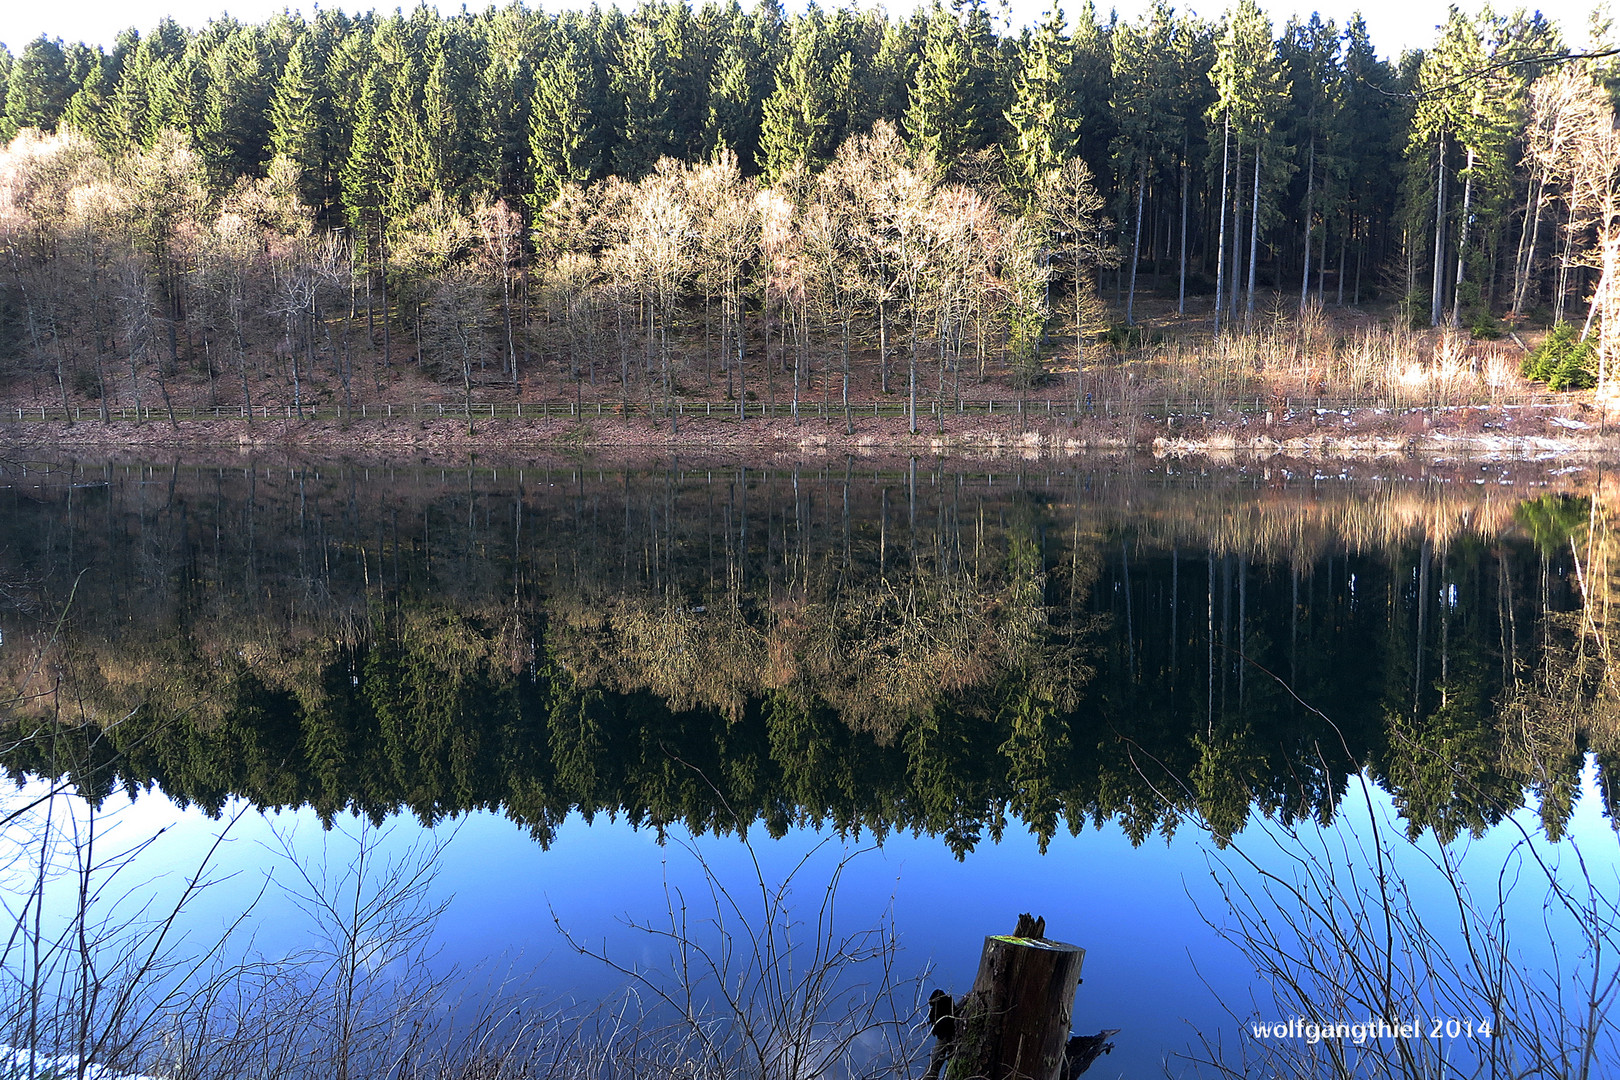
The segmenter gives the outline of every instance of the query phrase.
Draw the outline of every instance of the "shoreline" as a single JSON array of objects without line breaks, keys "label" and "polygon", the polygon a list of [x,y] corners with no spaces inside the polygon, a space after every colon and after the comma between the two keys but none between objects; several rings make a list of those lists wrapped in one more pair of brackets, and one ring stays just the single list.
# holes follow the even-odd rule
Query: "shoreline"
[{"label": "shoreline", "polygon": [[1620,462],[1620,430],[1611,431],[1598,410],[1574,401],[1568,406],[1462,406],[1406,409],[1304,410],[1224,417],[1023,417],[947,416],[942,434],[936,416],[919,416],[919,431],[912,435],[903,416],[857,419],[853,436],[845,433],[843,418],[684,419],[676,429],[667,419],[474,419],[450,419],[260,420],[222,419],[132,422],[33,420],[0,423],[0,452],[108,453],[183,450],[359,457],[519,456],[528,453],[598,460],[696,453],[708,458],[886,458],[939,457],[1036,460],[1115,455],[1255,461],[1276,458],[1328,461],[1393,459],[1534,462],[1576,457],[1590,463]]}]

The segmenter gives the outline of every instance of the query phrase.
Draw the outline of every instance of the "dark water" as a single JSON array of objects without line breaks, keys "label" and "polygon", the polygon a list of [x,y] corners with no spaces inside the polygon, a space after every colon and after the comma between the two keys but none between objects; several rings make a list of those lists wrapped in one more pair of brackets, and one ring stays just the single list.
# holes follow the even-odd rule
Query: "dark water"
[{"label": "dark water", "polygon": [[[1105,1024],[1127,1028],[1117,1075],[1153,1070],[1172,1040],[1227,1022],[1196,1000],[1206,980],[1242,994],[1252,976],[1209,954],[1209,930],[1192,910],[1203,854],[1262,821],[1355,819],[1364,775],[1414,836],[1487,837],[1508,815],[1531,816],[1555,839],[1583,812],[1613,815],[1620,801],[1620,733],[1607,661],[1609,597],[1617,592],[1601,475],[1560,480],[1488,470],[1460,479],[1294,476],[1277,469],[1190,471],[1148,463],[1067,467],[748,468],[400,468],[247,462],[10,468],[0,487],[0,668],[17,730],[3,765],[15,777],[68,775],[90,796],[151,789],[210,813],[240,800],[335,822],[468,819],[450,877],[478,897],[446,930],[453,949],[470,956],[537,940],[536,896],[581,925],[661,902],[659,837],[713,834],[709,866],[787,873],[819,835],[886,841],[852,886],[864,911],[892,910],[900,935],[953,986],[970,981],[979,935],[1037,904],[1065,934],[1085,942]],[[780,844],[739,855],[738,835]]]},{"label": "dark water", "polygon": [[1554,832],[1569,813],[1585,751],[1595,751],[1611,810],[1617,748],[1590,730],[1540,747],[1536,719],[1580,597],[1569,530],[1587,525],[1590,499],[1493,485],[1268,480],[1254,475],[1172,475],[1158,468],[1015,472],[800,470],[393,469],[180,465],[15,473],[0,494],[6,676],[16,682],[47,637],[51,687],[28,711],[84,717],[82,759],[38,742],[6,761],[14,773],[46,769],[42,754],[86,764],[86,784],[150,786],[210,809],[237,795],[264,806],[437,819],[475,809],[499,809],[545,842],[567,815],[613,812],[655,828],[679,822],[696,831],[818,823],[842,830],[925,832],[960,855],[1015,824],[1041,837],[1109,822],[1136,841],[1194,814],[1226,834],[1255,814],[1331,817],[1353,772],[1366,766],[1416,829],[1481,831],[1532,794]]}]

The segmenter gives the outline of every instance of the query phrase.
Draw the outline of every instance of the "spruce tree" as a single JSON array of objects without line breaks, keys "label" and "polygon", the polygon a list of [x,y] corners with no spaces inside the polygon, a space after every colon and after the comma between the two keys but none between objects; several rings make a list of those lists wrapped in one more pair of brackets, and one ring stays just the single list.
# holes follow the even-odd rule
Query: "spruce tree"
[{"label": "spruce tree", "polygon": [[1380,257],[1378,230],[1387,229],[1390,208],[1397,205],[1400,180],[1398,131],[1405,125],[1409,98],[1397,92],[1396,73],[1390,64],[1376,56],[1364,20],[1354,15],[1346,26],[1343,59],[1341,144],[1344,163],[1349,233],[1354,239],[1351,303],[1360,303],[1359,287],[1362,268]]},{"label": "spruce tree", "polygon": [[361,237],[373,233],[384,206],[384,195],[389,173],[389,152],[387,127],[390,98],[380,66],[373,64],[365,70],[353,113],[353,134],[340,169],[341,199],[345,217],[351,230]]},{"label": "spruce tree", "polygon": [[534,176],[532,189],[537,208],[548,203],[568,185],[586,183],[597,177],[601,169],[593,106],[592,75],[580,42],[571,34],[560,33],[553,38],[550,54],[542,61],[536,73],[530,111],[529,146]]},{"label": "spruce tree", "polygon": [[473,119],[479,130],[475,142],[479,187],[516,206],[524,202],[532,192],[533,174],[530,152],[531,107],[535,89],[535,60],[541,53],[554,21],[516,5],[494,14],[485,31],[487,59],[479,80],[479,107]]},{"label": "spruce tree", "polygon": [[731,151],[746,171],[756,170],[763,110],[763,98],[759,95],[764,64],[759,41],[746,17],[741,14],[733,1],[729,23],[722,28],[723,42],[711,75],[704,143],[705,155],[710,158],[723,151]]},{"label": "spruce tree", "polygon": [[319,209],[323,215],[334,207],[337,196],[337,151],[336,112],[326,70],[332,44],[330,36],[313,26],[295,41],[270,103],[271,150],[296,164],[300,177],[300,195],[304,202]]},{"label": "spruce tree", "polygon": [[61,39],[49,39],[42,35],[27,45],[13,63],[7,80],[4,113],[0,123],[0,140],[7,140],[22,128],[35,128],[48,132],[52,131],[76,88],[70,74]]},{"label": "spruce tree", "polygon": [[156,147],[166,129],[175,129],[193,137],[203,125],[203,116],[208,88],[208,54],[217,39],[213,34],[201,33],[188,40],[185,48],[172,64],[165,64],[156,71],[148,93],[145,137],[142,144],[143,148]]},{"label": "spruce tree", "polygon": [[123,152],[148,146],[156,136],[159,120],[156,103],[162,99],[175,67],[188,50],[188,33],[171,18],[165,18],[148,34],[136,39],[120,74],[113,94],[106,130],[114,145]]},{"label": "spruce tree", "polygon": [[694,160],[701,154],[708,113],[708,94],[713,60],[692,9],[685,0],[655,0],[653,28],[659,39],[665,70],[663,85],[667,97],[666,134],[667,152],[683,160]]},{"label": "spruce tree", "polygon": [[1085,0],[1075,18],[1070,39],[1069,94],[1079,121],[1077,149],[1102,193],[1107,196],[1111,189],[1110,148],[1114,134],[1114,122],[1112,114],[1112,28],[1099,22],[1094,0]]},{"label": "spruce tree", "polygon": [[418,162],[421,172],[421,184],[426,194],[439,193],[450,195],[457,193],[458,181],[467,176],[461,159],[466,119],[464,108],[468,87],[452,51],[442,41],[423,58],[429,72],[422,91],[422,112],[419,133],[422,156]]},{"label": "spruce tree", "polygon": [[613,73],[613,91],[622,110],[619,145],[614,149],[613,170],[625,179],[637,179],[648,172],[660,158],[670,153],[674,145],[674,134],[671,128],[670,68],[664,39],[658,32],[655,14],[642,5],[628,18],[619,45],[618,62]]},{"label": "spruce tree", "polygon": [[[14,58],[4,43],[0,43],[0,103],[4,103],[7,98],[10,75],[14,65]],[[4,125],[3,110],[0,110],[0,134],[4,134]]]},{"label": "spruce tree", "polygon": [[193,130],[196,145],[202,156],[213,190],[224,191],[240,177],[262,175],[269,158],[271,136],[270,107],[275,80],[274,62],[264,32],[257,27],[233,26],[207,57],[202,106]]},{"label": "spruce tree", "polygon": [[[1338,148],[1339,134],[1338,115],[1342,94],[1342,74],[1338,65],[1339,36],[1333,23],[1314,13],[1308,21],[1291,20],[1283,34],[1279,52],[1292,86],[1291,121],[1288,133],[1301,167],[1296,183],[1295,219],[1302,225],[1300,308],[1307,305],[1315,242],[1325,243],[1340,171]],[[1317,261],[1318,271],[1325,265],[1325,258]],[[1315,226],[1318,215],[1323,222],[1320,230]]]},{"label": "spruce tree", "polygon": [[93,67],[98,66],[103,62],[104,52],[100,47],[92,48],[81,42],[76,42],[64,46],[64,63],[71,93],[76,93],[90,74]]},{"label": "spruce tree", "polygon": [[852,61],[848,53],[835,57],[830,46],[825,21],[819,9],[813,7],[795,23],[787,57],[778,72],[776,91],[766,100],[759,147],[765,176],[773,181],[801,163],[816,170],[830,160],[836,145],[833,113],[849,82]]},{"label": "spruce tree", "polygon": [[888,18],[881,11],[846,9],[835,11],[831,24],[839,53],[847,52],[851,59],[850,77],[835,111],[836,142],[840,144],[848,138],[869,132],[878,121],[897,117],[887,105],[892,76],[883,53]]},{"label": "spruce tree", "polygon": [[926,33],[926,14],[919,10],[908,20],[888,22],[881,35],[878,48],[873,60],[869,80],[873,88],[873,107],[876,118],[888,121],[897,129],[902,128],[916,71],[922,41]]},{"label": "spruce tree", "polygon": [[386,149],[385,217],[401,220],[423,203],[433,193],[428,181],[430,147],[423,114],[423,85],[426,80],[422,56],[426,34],[415,13],[410,22],[395,17],[382,24],[376,36],[379,67],[387,94],[387,105],[382,126]]},{"label": "spruce tree", "polygon": [[1208,76],[1214,61],[1214,28],[1193,16],[1187,15],[1177,19],[1171,49],[1171,113],[1177,120],[1175,131],[1180,136],[1180,145],[1172,148],[1179,170],[1178,259],[1178,314],[1185,314],[1186,304],[1188,260],[1192,249],[1192,236],[1200,231],[1192,211],[1192,183],[1193,161],[1207,152],[1210,138],[1206,117],[1214,99],[1214,89]]},{"label": "spruce tree", "polygon": [[1032,194],[1039,179],[1071,156],[1078,130],[1077,118],[1072,114],[1073,99],[1066,93],[1071,53],[1063,12],[1054,4],[1043,16],[1039,25],[1022,41],[1012,103],[1006,114],[1010,135],[1006,154],[1012,175],[1026,196]]},{"label": "spruce tree", "polygon": [[91,66],[79,88],[68,102],[60,121],[60,126],[77,131],[91,139],[106,152],[111,152],[113,145],[107,121],[115,84],[112,58],[104,56]]},{"label": "spruce tree", "polygon": [[1418,75],[1418,96],[1407,146],[1411,200],[1409,211],[1412,226],[1433,224],[1430,269],[1430,325],[1439,326],[1454,305],[1447,302],[1453,284],[1451,254],[1466,247],[1466,237],[1459,237],[1459,224],[1465,225],[1468,210],[1457,216],[1454,204],[1459,201],[1458,186],[1463,187],[1461,202],[1470,203],[1481,130],[1475,113],[1485,107],[1480,78],[1470,77],[1486,69],[1487,59],[1480,26],[1454,6],[1435,46],[1423,55]]},{"label": "spruce tree", "polygon": [[1120,180],[1120,220],[1132,222],[1128,248],[1131,252],[1130,283],[1126,304],[1126,321],[1134,324],[1134,302],[1147,188],[1162,163],[1182,141],[1174,108],[1174,14],[1163,0],[1157,0],[1152,11],[1137,22],[1121,25],[1113,35],[1114,85],[1113,113],[1117,129],[1113,147],[1115,174]]},{"label": "spruce tree", "polygon": [[905,117],[906,131],[913,144],[928,151],[941,161],[949,161],[971,147],[974,119],[972,98],[973,82],[967,36],[959,18],[942,7],[937,1],[927,15],[927,27]]},{"label": "spruce tree", "polygon": [[[1253,313],[1260,216],[1266,209],[1261,202],[1275,182],[1281,148],[1276,141],[1276,123],[1289,89],[1277,54],[1269,20],[1252,0],[1242,0],[1229,17],[1219,40],[1210,77],[1217,91],[1211,120],[1221,125],[1223,249],[1225,245],[1226,194],[1231,191],[1232,220],[1231,257],[1218,268],[1218,279],[1230,269],[1225,297],[1217,295],[1217,312],[1224,302],[1235,313],[1241,280],[1238,269],[1245,245],[1248,250],[1248,295],[1246,311]],[[1232,154],[1232,166],[1228,177],[1226,162],[1228,147]],[[1248,152],[1249,172],[1243,174],[1244,151]],[[1215,156],[1214,139],[1210,151]]]}]

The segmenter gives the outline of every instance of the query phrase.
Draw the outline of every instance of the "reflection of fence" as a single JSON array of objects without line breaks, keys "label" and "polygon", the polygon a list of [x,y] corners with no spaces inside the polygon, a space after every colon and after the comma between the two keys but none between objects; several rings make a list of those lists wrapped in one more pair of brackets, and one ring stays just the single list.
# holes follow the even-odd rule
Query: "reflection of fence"
[{"label": "reflection of fence", "polygon": [[[341,406],[253,405],[252,418],[270,420],[377,420],[400,419],[521,420],[623,418],[635,417],[730,420],[784,418],[842,420],[846,407],[840,402],[768,402],[680,401],[668,403],[608,402],[365,403],[346,410]],[[1490,403],[1424,402],[1368,396],[1316,397],[1219,396],[1184,398],[1130,397],[1082,402],[1053,398],[985,398],[943,402],[946,415],[1166,419],[1269,415],[1280,422],[1308,421],[1314,416],[1368,410],[1444,413],[1486,406]],[[11,407],[4,416],[10,421],[96,421],[103,415],[97,406]],[[178,406],[171,410],[176,420],[198,421],[246,420],[249,408],[240,406]],[[849,403],[849,412],[855,417],[906,417],[910,410],[904,399]],[[172,413],[164,406],[108,407],[106,419],[126,422],[166,421]],[[1569,408],[1580,399],[1552,393],[1517,395],[1508,407]],[[940,401],[917,402],[918,418],[939,416]]]}]

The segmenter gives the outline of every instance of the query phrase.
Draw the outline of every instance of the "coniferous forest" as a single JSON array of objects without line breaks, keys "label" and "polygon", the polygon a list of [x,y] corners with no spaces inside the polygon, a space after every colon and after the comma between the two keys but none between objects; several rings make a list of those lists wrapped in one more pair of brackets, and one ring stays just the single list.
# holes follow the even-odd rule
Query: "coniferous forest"
[{"label": "coniferous forest", "polygon": [[1523,372],[1562,388],[1606,382],[1611,348],[1609,272],[1620,257],[1620,159],[1601,24],[1582,56],[1541,15],[1452,12],[1426,50],[1380,57],[1360,17],[1275,23],[1250,0],[1210,22],[1162,3],[1133,21],[1053,8],[1033,26],[1007,27],[982,3],[937,4],[900,19],[875,9],[656,3],[545,13],[519,4],[472,13],[283,14],[257,25],[222,17],[193,33],[171,21],[121,34],[111,49],[42,38],[0,57],[0,248],[0,375],[30,404],[77,405],[353,406],[409,374],[466,403],[535,391],[658,408],[685,397],[830,403],[893,394],[943,403],[988,383],[1081,401],[1093,369],[1148,341],[1139,326],[1148,309],[1198,329],[1203,369],[1236,355],[1218,343],[1297,316],[1306,388],[1376,389],[1368,364],[1333,361],[1345,338],[1308,332],[1329,312],[1381,305],[1386,353],[1416,352],[1413,327],[1489,339],[1523,327],[1565,327]]}]

